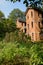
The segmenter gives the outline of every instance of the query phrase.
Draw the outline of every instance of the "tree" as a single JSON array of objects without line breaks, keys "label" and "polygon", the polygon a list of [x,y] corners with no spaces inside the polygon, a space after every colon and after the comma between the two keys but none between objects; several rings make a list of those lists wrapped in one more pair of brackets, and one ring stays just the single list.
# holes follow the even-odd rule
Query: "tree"
[{"label": "tree", "polygon": [[3,18],[5,17],[3,13],[0,11],[0,40],[2,40],[5,35],[5,30],[3,22]]},{"label": "tree", "polygon": [[2,11],[0,11],[0,19],[3,19],[5,17]]},{"label": "tree", "polygon": [[10,33],[11,32],[15,31],[16,27],[16,24],[10,19],[6,19],[5,24],[6,22],[5,26],[6,24],[6,32]]},{"label": "tree", "polygon": [[20,18],[20,16],[23,20],[25,17],[24,12],[22,12],[22,11],[18,9],[15,9],[10,13],[9,18],[10,19],[14,22],[16,22],[17,18]]},{"label": "tree", "polygon": [[[38,5],[43,5],[43,0],[24,0],[23,3],[26,4],[27,7],[29,4],[37,6]],[[11,0],[11,3],[13,1],[14,2],[19,1],[20,2],[22,0]]]},{"label": "tree", "polygon": [[10,33],[13,32],[13,34],[16,29],[16,24],[10,19],[6,19],[4,22],[5,30],[6,34],[5,38],[6,39],[4,40],[9,42],[10,40],[10,35],[11,37]]}]

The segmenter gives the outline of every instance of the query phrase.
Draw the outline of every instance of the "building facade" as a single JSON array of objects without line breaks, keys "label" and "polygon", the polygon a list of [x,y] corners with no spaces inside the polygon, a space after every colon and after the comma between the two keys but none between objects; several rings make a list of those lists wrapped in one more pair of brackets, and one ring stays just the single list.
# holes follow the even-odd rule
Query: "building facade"
[{"label": "building facade", "polygon": [[18,17],[16,24],[17,28],[21,29],[19,30],[26,33],[26,22],[23,20],[19,18]]},{"label": "building facade", "polygon": [[23,30],[24,33],[25,31],[26,35],[29,35],[30,36],[32,41],[38,41],[43,40],[43,12],[40,10],[36,8],[28,7],[30,8],[27,8],[25,15],[26,13],[26,22],[22,22],[22,20],[20,23],[20,20],[17,20],[17,27],[18,27]]}]

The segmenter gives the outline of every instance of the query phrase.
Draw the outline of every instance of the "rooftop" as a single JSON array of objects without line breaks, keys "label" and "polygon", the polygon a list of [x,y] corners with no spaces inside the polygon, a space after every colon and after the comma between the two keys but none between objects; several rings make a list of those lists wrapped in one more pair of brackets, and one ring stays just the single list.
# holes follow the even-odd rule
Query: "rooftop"
[{"label": "rooftop", "polygon": [[19,22],[25,23],[26,21],[26,19],[24,18],[18,18]]},{"label": "rooftop", "polygon": [[27,9],[25,13],[25,15],[26,15],[29,9],[33,9],[37,11],[38,11],[43,14],[43,12],[42,8],[37,7],[33,7],[29,6],[28,8],[27,6]]}]

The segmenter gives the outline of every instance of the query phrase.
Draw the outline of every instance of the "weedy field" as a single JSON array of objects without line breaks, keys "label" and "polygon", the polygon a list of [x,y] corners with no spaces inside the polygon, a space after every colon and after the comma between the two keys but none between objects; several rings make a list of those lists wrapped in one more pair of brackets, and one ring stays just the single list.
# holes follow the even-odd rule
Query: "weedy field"
[{"label": "weedy field", "polygon": [[34,43],[30,42],[32,43],[29,42],[28,44],[24,43],[20,43],[16,41],[12,43],[11,42],[7,43],[3,42],[4,43],[0,42],[0,65],[34,65],[32,64],[39,65],[43,65],[43,42],[36,42]]}]

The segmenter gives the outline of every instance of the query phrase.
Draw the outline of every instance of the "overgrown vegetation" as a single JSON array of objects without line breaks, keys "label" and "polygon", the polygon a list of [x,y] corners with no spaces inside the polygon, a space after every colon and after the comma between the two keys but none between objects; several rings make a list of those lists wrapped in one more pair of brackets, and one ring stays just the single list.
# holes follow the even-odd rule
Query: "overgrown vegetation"
[{"label": "overgrown vegetation", "polygon": [[43,65],[43,43],[39,42],[38,41],[38,45],[37,43],[28,42],[28,44],[27,44],[23,42],[23,44],[20,43],[16,41],[13,43],[4,43],[0,42],[0,65],[35,65],[33,64],[38,65]]},{"label": "overgrown vegetation", "polygon": [[0,65],[43,65],[43,41],[37,42],[33,42],[35,43],[31,42],[31,40],[29,36],[27,37],[25,34],[25,33],[20,32],[19,29],[16,28],[16,25],[14,21],[13,22],[11,18],[6,19],[4,15],[3,17],[3,13],[1,11],[0,20]]}]

